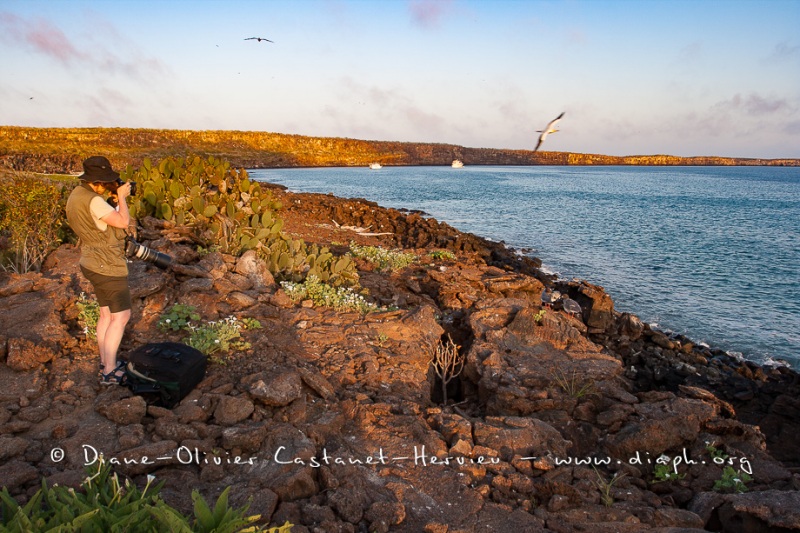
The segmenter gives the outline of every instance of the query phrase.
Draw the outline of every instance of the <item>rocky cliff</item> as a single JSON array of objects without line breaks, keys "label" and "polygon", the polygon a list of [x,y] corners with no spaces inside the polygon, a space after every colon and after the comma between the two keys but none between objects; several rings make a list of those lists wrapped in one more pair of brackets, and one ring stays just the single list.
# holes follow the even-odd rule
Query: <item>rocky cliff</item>
[{"label": "rocky cliff", "polygon": [[[159,315],[175,302],[196,306],[207,320],[233,316],[257,318],[265,328],[246,333],[252,347],[210,367],[206,379],[173,410],[156,407],[122,387],[99,388],[95,347],[79,331],[75,301],[88,286],[77,270],[77,249],[65,244],[49,257],[42,274],[0,274],[0,481],[20,500],[32,496],[44,476],[49,482],[77,486],[96,450],[119,463],[115,468],[143,485],[147,473],[167,482],[161,496],[180,509],[192,506],[186,487],[197,487],[211,498],[231,484],[234,504],[252,498],[251,512],[272,523],[293,522],[293,532],[614,532],[787,531],[800,529],[799,375],[785,368],[762,368],[646,327],[634,315],[618,312],[602,288],[583,282],[558,280],[540,273],[537,261],[423,216],[327,195],[293,194],[276,188],[287,233],[336,248],[349,241],[415,250],[421,261],[389,273],[359,262],[361,282],[374,302],[396,310],[360,315],[292,301],[252,255],[199,254],[185,231],[151,219],[141,220],[140,237],[146,245],[173,256],[180,267],[165,272],[143,262],[132,263],[133,318],[123,342],[123,352],[152,341],[177,339],[155,327]],[[447,334],[454,339],[465,362],[463,371],[450,385],[445,405],[431,361],[434,347]],[[542,288],[556,288],[582,305],[580,314],[542,306]],[[433,259],[430,250],[453,251],[456,259]]]},{"label": "rocky cliff", "polygon": [[447,144],[413,143],[310,137],[263,132],[162,130],[111,128],[27,128],[3,126],[0,130],[0,164],[18,170],[54,173],[79,173],[83,159],[94,154],[106,154],[115,166],[140,165],[145,156],[157,159],[168,156],[181,156],[191,153],[219,157],[231,162],[234,166],[246,168],[341,166],[366,166],[375,161],[385,165],[450,165],[454,159],[459,159],[467,165],[752,165],[799,166],[800,159],[751,159],[711,157],[680,157],[661,155],[623,157],[559,152],[470,148]]}]

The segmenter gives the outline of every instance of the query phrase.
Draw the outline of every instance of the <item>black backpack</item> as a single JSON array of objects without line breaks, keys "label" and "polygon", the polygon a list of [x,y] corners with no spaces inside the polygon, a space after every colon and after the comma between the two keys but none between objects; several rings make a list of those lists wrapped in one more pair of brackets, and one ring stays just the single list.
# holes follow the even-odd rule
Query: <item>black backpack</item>
[{"label": "black backpack", "polygon": [[124,384],[130,388],[134,394],[141,395],[147,399],[149,403],[168,408],[174,407],[204,379],[207,364],[206,357],[201,351],[184,344],[171,342],[145,344],[127,354],[127,362]]}]

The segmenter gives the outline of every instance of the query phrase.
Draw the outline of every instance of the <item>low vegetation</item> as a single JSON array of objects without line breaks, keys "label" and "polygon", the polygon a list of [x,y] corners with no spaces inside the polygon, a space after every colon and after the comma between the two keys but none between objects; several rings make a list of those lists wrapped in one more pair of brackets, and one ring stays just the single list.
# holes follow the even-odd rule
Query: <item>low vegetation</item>
[{"label": "low vegetation", "polygon": [[294,301],[310,300],[316,306],[328,307],[341,311],[347,311],[365,314],[382,310],[379,306],[369,301],[362,295],[355,292],[351,287],[333,287],[324,283],[314,275],[309,275],[303,283],[287,282],[281,282],[281,286],[288,296]]},{"label": "low vegetation", "polygon": [[416,255],[412,253],[404,252],[400,250],[388,250],[378,246],[361,246],[352,241],[349,246],[351,255],[363,259],[373,264],[378,271],[388,271],[401,269],[414,263],[418,259]]},{"label": "low vegetation", "polygon": [[208,356],[211,361],[220,364],[226,364],[226,355],[232,351],[242,351],[250,348],[250,344],[241,336],[243,331],[257,329],[262,327],[258,320],[250,318],[239,318],[231,316],[220,320],[203,322],[195,307],[183,304],[175,304],[161,316],[157,324],[162,331],[186,331],[188,335],[183,342]]},{"label": "low vegetation", "polygon": [[39,270],[47,255],[65,241],[74,237],[66,223],[64,208],[70,187],[65,186],[64,182],[38,177],[29,173],[2,173],[0,177],[0,268],[19,273]]},{"label": "low vegetation", "polygon": [[121,480],[117,473],[112,473],[108,464],[100,461],[87,468],[87,477],[79,489],[57,486],[48,487],[44,480],[39,491],[22,506],[4,488],[0,495],[0,531],[11,533],[26,533],[79,531],[88,533],[116,531],[130,533],[160,531],[209,533],[257,532],[276,533],[290,533],[292,525],[287,522],[283,526],[264,529],[254,524],[260,519],[259,515],[247,516],[247,506],[233,509],[228,502],[229,487],[223,491],[212,508],[197,490],[193,491],[194,515],[186,517],[165,503],[158,495],[164,482],[156,483],[154,476],[148,476],[146,485],[142,490],[129,480]]}]

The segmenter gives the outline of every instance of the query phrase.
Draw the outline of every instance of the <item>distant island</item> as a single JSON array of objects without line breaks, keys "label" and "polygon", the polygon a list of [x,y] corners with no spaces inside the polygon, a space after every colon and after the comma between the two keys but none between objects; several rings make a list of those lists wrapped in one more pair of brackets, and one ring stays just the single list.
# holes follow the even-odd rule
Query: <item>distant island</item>
[{"label": "distant island", "polygon": [[145,157],[158,158],[191,154],[220,157],[238,167],[253,168],[330,167],[365,166],[378,162],[385,166],[426,166],[449,165],[456,159],[467,165],[631,165],[654,166],[800,166],[800,159],[733,158],[710,156],[684,157],[665,155],[614,156],[578,153],[467,147],[449,144],[359,140],[344,138],[314,137],[265,132],[215,130],[206,131],[117,128],[41,128],[0,126],[0,165],[14,170],[56,173],[72,173],[81,171],[81,161],[92,154],[105,154],[115,166],[139,165]]}]

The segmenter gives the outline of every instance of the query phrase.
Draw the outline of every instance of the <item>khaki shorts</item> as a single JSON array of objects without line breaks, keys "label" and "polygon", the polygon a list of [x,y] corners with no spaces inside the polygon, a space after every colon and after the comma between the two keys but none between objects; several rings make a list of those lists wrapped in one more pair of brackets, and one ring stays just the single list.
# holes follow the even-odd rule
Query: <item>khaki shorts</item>
[{"label": "khaki shorts", "polygon": [[90,281],[94,289],[97,300],[100,307],[109,307],[111,313],[118,313],[132,308],[131,297],[127,276],[123,277],[112,277],[99,274],[89,270],[81,266],[81,271],[86,278]]}]

